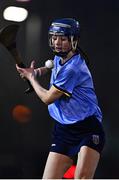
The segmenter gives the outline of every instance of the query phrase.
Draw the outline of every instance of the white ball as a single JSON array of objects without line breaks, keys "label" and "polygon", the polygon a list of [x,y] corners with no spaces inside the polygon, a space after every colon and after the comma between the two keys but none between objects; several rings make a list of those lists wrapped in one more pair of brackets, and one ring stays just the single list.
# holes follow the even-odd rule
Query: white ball
[{"label": "white ball", "polygon": [[54,67],[53,60],[47,60],[45,63],[45,67],[50,69]]}]

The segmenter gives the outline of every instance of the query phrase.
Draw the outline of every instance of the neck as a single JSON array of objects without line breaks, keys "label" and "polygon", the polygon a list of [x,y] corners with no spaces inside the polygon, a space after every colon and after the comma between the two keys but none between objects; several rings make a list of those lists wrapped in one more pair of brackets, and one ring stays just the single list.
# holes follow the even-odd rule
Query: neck
[{"label": "neck", "polygon": [[63,64],[72,57],[75,53],[76,52],[70,51],[67,55],[66,57],[62,57],[61,60],[62,64]]}]

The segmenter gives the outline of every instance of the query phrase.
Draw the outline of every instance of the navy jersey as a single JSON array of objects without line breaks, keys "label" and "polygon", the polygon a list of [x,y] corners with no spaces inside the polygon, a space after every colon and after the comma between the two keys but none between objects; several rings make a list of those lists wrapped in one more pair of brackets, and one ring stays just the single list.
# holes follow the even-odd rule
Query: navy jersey
[{"label": "navy jersey", "polygon": [[50,82],[50,86],[54,86],[57,90],[61,91],[65,94],[64,95],[48,106],[49,113],[51,117],[62,124],[72,124],[83,120],[88,117],[94,115],[100,122],[102,119],[102,114],[100,108],[99,109],[97,98],[95,93],[94,88],[92,77],[90,72],[86,64],[84,59],[81,58],[80,54],[77,55],[75,55],[63,64],[61,64],[61,60],[60,57],[56,56],[54,58],[54,67],[52,70],[51,78]]}]

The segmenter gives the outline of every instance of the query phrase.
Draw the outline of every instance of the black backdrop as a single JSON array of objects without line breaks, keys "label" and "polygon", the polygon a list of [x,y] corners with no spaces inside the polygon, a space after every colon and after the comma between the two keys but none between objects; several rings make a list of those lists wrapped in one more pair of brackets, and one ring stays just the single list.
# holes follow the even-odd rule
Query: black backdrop
[{"label": "black backdrop", "polygon": [[[73,17],[80,21],[81,29],[81,33],[80,42],[81,46],[87,53],[90,60],[90,65],[99,101],[104,116],[103,121],[104,127],[106,132],[107,140],[103,155],[96,172],[95,178],[119,178],[118,167],[117,165],[119,161],[119,148],[118,139],[119,133],[118,129],[119,123],[118,119],[119,105],[119,98],[118,94],[119,90],[118,80],[119,74],[119,64],[118,60],[119,56],[118,44],[119,38],[119,25],[118,21],[119,13],[119,0],[90,0],[92,1],[84,0],[76,0],[72,1],[65,0],[49,1],[33,0],[28,3],[20,3],[10,0],[1,0],[0,3],[1,10],[0,11],[0,28],[12,23],[4,20],[2,15],[4,8],[10,5],[15,5],[27,8],[29,12],[28,19],[22,23],[19,23],[21,27],[18,36],[17,42],[18,48],[25,63],[29,65],[32,59],[36,59],[36,66],[43,66],[45,59],[52,58],[52,54],[48,45],[48,38],[47,33],[49,25],[53,19],[65,17]],[[26,84],[21,80],[16,71],[13,59],[2,45],[0,45],[0,123],[0,178],[41,178],[47,156],[50,143],[50,135],[53,123],[48,115],[47,108],[38,98],[35,93],[30,94],[28,95],[24,94],[24,89],[26,88]],[[12,113],[13,108],[19,104],[29,107],[32,111],[32,119],[27,123],[19,123],[14,120]],[[47,88],[47,85],[49,80],[49,76],[46,76],[42,81],[43,86]]]}]

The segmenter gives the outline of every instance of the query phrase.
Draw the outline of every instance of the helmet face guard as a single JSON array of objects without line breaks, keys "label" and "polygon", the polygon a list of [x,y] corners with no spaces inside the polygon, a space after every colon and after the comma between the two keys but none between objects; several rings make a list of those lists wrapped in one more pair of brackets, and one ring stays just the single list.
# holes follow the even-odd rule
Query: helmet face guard
[{"label": "helmet face guard", "polygon": [[49,45],[56,55],[58,55],[62,57],[67,56],[67,55],[69,52],[70,51],[66,52],[58,52],[58,53],[56,52],[54,47],[52,43],[52,37],[53,35],[60,36],[67,36],[70,42],[71,42],[71,43],[72,48],[70,49],[75,51],[77,47],[79,36],[79,25],[78,21],[75,20],[70,18],[63,18],[65,19],[60,19],[56,20],[53,22],[52,23],[49,29]]}]

